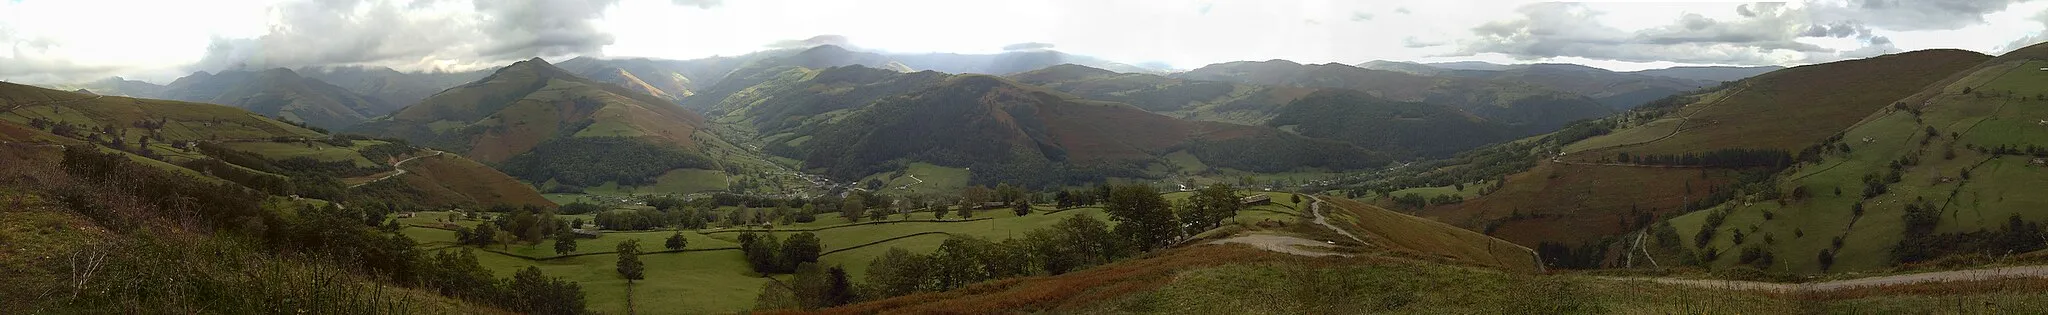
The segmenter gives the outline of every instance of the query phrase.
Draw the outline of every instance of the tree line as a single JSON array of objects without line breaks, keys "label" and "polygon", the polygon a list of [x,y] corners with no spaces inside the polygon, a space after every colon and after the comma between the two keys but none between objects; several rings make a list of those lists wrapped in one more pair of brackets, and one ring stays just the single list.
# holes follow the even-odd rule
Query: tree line
[{"label": "tree line", "polygon": [[1793,157],[1788,151],[1771,149],[1719,149],[1702,153],[1633,155],[1626,152],[1617,153],[1614,161],[1627,164],[1713,167],[1768,167],[1779,170],[1794,163]]}]

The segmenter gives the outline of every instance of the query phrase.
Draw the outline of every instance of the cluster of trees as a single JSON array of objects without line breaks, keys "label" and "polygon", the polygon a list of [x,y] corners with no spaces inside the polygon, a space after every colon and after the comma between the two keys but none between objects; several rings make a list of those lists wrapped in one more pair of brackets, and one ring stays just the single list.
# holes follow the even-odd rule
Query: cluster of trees
[{"label": "cluster of trees", "polygon": [[1067,208],[1098,204],[1105,199],[1109,192],[1109,186],[1105,185],[1089,189],[1062,190],[1055,193],[1054,200],[1058,208]]},{"label": "cluster of trees", "polygon": [[[2018,214],[2008,217],[2007,223],[1998,230],[1987,229],[1973,232],[1932,234],[1931,227],[1922,227],[1918,225],[1909,225],[1905,236],[1893,250],[1893,256],[1896,261],[1902,263],[1920,262],[1951,255],[1974,254],[1989,256],[2006,255],[2036,251],[2048,248],[2048,230],[2041,223],[2024,221]],[[1925,224],[1926,219],[1914,219],[1915,213],[1908,211],[1909,224]]]},{"label": "cluster of trees", "polygon": [[1426,197],[1413,193],[1405,193],[1389,198],[1396,204],[1412,209],[1420,209],[1432,205],[1442,205],[1459,203],[1464,201],[1464,196],[1453,194],[1448,194]]},{"label": "cluster of trees", "polygon": [[1086,214],[1065,219],[1053,226],[1028,232],[1024,236],[995,242],[973,237],[955,236],[944,241],[937,250],[926,254],[916,254],[896,247],[870,263],[868,273],[859,287],[860,296],[877,299],[923,292],[938,292],[959,288],[972,283],[1002,278],[1035,275],[1055,275],[1106,263],[1137,253],[1135,244],[1117,236],[1106,223]]},{"label": "cluster of trees", "polygon": [[1574,247],[1563,243],[1551,242],[1540,242],[1536,249],[1539,256],[1543,258],[1543,262],[1546,266],[1558,268],[1583,269],[1599,268],[1604,260],[1607,248],[1611,240],[1599,240]]},{"label": "cluster of trees", "polygon": [[1783,150],[1767,149],[1720,149],[1701,153],[1689,153],[1681,155],[1632,155],[1625,152],[1617,153],[1616,162],[1650,165],[1701,166],[1706,167],[1769,167],[1773,169],[1779,169],[1790,166],[1794,162],[1793,157],[1789,152]]},{"label": "cluster of trees", "polygon": [[1607,119],[1595,119],[1575,122],[1552,134],[1551,139],[1557,143],[1562,144],[1568,144],[1596,136],[1605,135],[1612,132],[1616,125],[1615,121]]},{"label": "cluster of trees", "polygon": [[[431,255],[418,249],[415,242],[397,231],[396,226],[383,219],[393,207],[344,208],[334,204],[318,208],[308,206],[289,215],[264,207],[265,193],[231,184],[205,180],[142,165],[118,154],[104,153],[85,147],[67,147],[60,169],[73,180],[53,186],[28,186],[46,189],[68,208],[117,233],[146,237],[150,230],[140,227],[148,222],[177,222],[193,232],[215,235],[241,235],[266,253],[251,253],[260,256],[305,257],[303,264],[344,266],[345,270],[397,285],[421,288],[448,296],[522,312],[554,314],[583,313],[583,293],[573,282],[542,276],[537,269],[524,271],[511,279],[496,279],[467,252],[443,252]],[[205,277],[153,277],[150,287],[195,286],[210,280]],[[135,295],[158,291],[106,290],[108,300],[157,301],[156,297]],[[279,296],[210,296],[223,300],[194,302],[199,305],[234,304],[233,300],[283,299]],[[208,257],[233,251],[209,251]],[[163,264],[159,261],[140,261],[136,264]],[[336,292],[332,294],[357,294],[353,292]]]},{"label": "cluster of trees", "polygon": [[1421,162],[1365,176],[1358,176],[1337,180],[1335,184],[1348,187],[1346,194],[1353,197],[1378,195],[1409,188],[1450,186],[1459,183],[1468,183],[1494,180],[1497,185],[1504,182],[1507,175],[1517,173],[1533,167],[1545,152],[1551,152],[1557,144],[1541,141],[1503,142],[1462,153],[1449,159]]},{"label": "cluster of trees", "polygon": [[605,137],[568,137],[542,143],[530,151],[510,158],[497,167],[510,175],[535,182],[544,182],[552,179],[564,184],[579,186],[598,186],[610,181],[622,185],[638,185],[651,184],[656,177],[669,170],[683,168],[719,169],[714,162],[704,157],[629,138]]},{"label": "cluster of trees", "polygon": [[572,222],[560,219],[554,214],[554,210],[531,206],[516,208],[501,205],[490,208],[490,212],[502,213],[495,220],[478,224],[475,228],[461,227],[456,229],[457,238],[462,244],[484,246],[517,242],[528,244],[535,244],[562,234],[569,234],[572,228]]},{"label": "cluster of trees", "polygon": [[1223,219],[1233,216],[1242,206],[1239,199],[1227,185],[1218,184],[1201,189],[1187,201],[1176,205],[1165,200],[1154,187],[1143,185],[1105,185],[1103,202],[1115,227],[1090,215],[1078,215],[1064,219],[1052,226],[1028,232],[1022,236],[999,241],[993,241],[967,236],[953,236],[944,241],[937,250],[926,254],[916,254],[899,248],[893,249],[870,263],[867,275],[852,293],[835,289],[837,284],[845,282],[826,273],[809,286],[822,289],[805,290],[803,264],[784,260],[786,264],[795,264],[799,277],[794,299],[807,302],[806,307],[863,299],[877,299],[923,292],[946,291],[987,280],[1036,275],[1055,275],[1107,263],[1139,253],[1164,247],[1189,235],[1216,227]]},{"label": "cluster of trees", "polygon": [[815,234],[808,232],[803,232],[791,235],[787,240],[782,240],[771,233],[757,233],[749,231],[741,233],[738,238],[741,249],[751,268],[758,273],[794,273],[800,265],[816,262],[823,252],[822,244]]}]

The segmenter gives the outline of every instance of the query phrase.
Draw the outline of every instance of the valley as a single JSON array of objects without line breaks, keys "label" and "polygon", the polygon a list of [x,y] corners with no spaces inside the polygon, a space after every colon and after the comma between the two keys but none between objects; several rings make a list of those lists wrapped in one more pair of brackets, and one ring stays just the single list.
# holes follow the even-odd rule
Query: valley
[{"label": "valley", "polygon": [[[785,17],[814,8],[777,3],[367,2],[266,3],[267,35],[236,40],[215,33],[203,53],[133,50],[134,59],[72,64],[52,52],[88,57],[75,42],[0,36],[17,47],[0,62],[0,223],[0,313],[633,314],[990,314],[997,313],[1236,314],[2048,313],[2048,65],[2048,44],[2033,36],[1995,50],[1941,46],[1897,34],[1899,20],[1816,21],[1829,3],[1741,4],[1708,16],[1680,7],[1681,24],[1644,28],[1613,23],[1604,3],[1506,5],[1516,20],[1416,22],[1372,29],[1406,38],[1344,33],[1326,25],[1412,18],[1406,10],[1324,16],[1324,4],[1253,11],[1230,3],[1084,14],[1061,4],[1001,6],[1011,17],[972,20],[948,5],[875,14],[865,4]],[[772,20],[777,38],[821,25],[916,38],[822,36],[759,43],[763,25]],[[964,49],[952,31],[1006,40],[1036,32],[1088,39]],[[1175,32],[1117,34],[1152,22],[1174,22]],[[1188,36],[1223,44],[1161,49]],[[1449,36],[1405,32],[1459,23]],[[1112,28],[1071,26],[1125,19],[1144,22]],[[1028,32],[1006,25],[1057,15]],[[847,12],[868,12],[862,23],[831,22]],[[1249,33],[1230,19],[1272,21]],[[675,28],[712,19],[734,27]],[[1927,22],[1910,31],[1940,32],[1946,24]],[[334,28],[361,32],[297,39]],[[677,13],[731,9],[744,14]]]}]

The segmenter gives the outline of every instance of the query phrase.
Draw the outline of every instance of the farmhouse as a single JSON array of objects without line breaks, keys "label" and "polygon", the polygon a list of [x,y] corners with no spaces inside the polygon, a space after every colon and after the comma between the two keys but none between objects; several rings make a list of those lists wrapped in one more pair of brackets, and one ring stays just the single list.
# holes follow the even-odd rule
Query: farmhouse
[{"label": "farmhouse", "polygon": [[1270,196],[1266,194],[1257,194],[1241,198],[1241,204],[1250,205],[1257,205],[1270,204],[1271,200]]},{"label": "farmhouse", "polygon": [[603,235],[598,230],[590,229],[572,229],[571,233],[573,233],[580,237],[591,238],[597,238]]},{"label": "farmhouse", "polygon": [[2033,158],[2030,163],[2030,165],[2039,166],[2048,166],[2048,158]]}]

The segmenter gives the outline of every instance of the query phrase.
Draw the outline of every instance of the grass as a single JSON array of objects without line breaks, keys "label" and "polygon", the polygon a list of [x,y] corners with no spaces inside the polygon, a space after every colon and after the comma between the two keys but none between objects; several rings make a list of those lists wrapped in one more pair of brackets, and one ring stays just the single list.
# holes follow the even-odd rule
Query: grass
[{"label": "grass", "polygon": [[1376,246],[1404,250],[1431,257],[1436,257],[1464,263],[1492,266],[1509,270],[1534,272],[1541,269],[1533,251],[1519,245],[1435,221],[1391,211],[1356,201],[1332,197],[1323,197],[1331,206],[1324,209],[1332,224],[1345,229]]},{"label": "grass", "polygon": [[224,143],[227,148],[235,150],[255,153],[267,159],[280,160],[303,157],[310,158],[321,161],[345,161],[350,162],[359,167],[370,168],[384,167],[382,163],[371,161],[349,147],[337,147],[322,143],[313,143],[309,145],[304,143],[248,142]]},{"label": "grass", "polygon": [[1480,192],[1491,185],[1494,181],[1485,181],[1478,183],[1473,183],[1464,185],[1463,190],[1457,190],[1455,186],[1421,187],[1398,190],[1388,194],[1390,196],[1400,196],[1408,194],[1415,194],[1427,198],[1446,195],[1454,195],[1468,199],[1479,197]]},{"label": "grass", "polygon": [[922,162],[916,162],[907,166],[905,170],[894,172],[872,175],[859,181],[864,184],[870,180],[879,180],[883,182],[885,191],[906,191],[910,193],[955,193],[967,187],[971,173],[966,169],[940,166]]},{"label": "grass", "polygon": [[668,171],[657,177],[655,184],[644,186],[620,186],[613,182],[608,182],[601,186],[586,188],[586,194],[607,195],[683,195],[692,193],[724,191],[727,187],[728,178],[722,171],[698,169],[677,169]]}]

